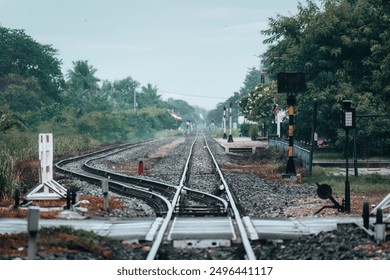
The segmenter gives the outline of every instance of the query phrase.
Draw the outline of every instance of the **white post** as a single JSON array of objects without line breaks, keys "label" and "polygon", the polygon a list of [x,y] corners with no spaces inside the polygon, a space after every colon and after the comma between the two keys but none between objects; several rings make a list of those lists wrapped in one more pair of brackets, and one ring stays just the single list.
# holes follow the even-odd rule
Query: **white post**
[{"label": "white post", "polygon": [[278,137],[281,137],[281,123],[284,116],[285,118],[286,111],[279,110],[275,116],[275,121],[277,125],[277,133]]},{"label": "white post", "polygon": [[[45,183],[53,179],[53,141],[52,134],[40,134],[39,137],[39,149],[40,171],[40,183],[44,184]],[[49,187],[45,186],[44,191],[45,194],[48,193],[48,188]]]},{"label": "white post", "polygon": [[39,174],[40,180],[40,184],[29,192],[26,196],[26,200],[40,200],[53,199],[66,198],[67,194],[67,190],[55,181],[53,179],[53,137],[51,133],[49,134],[39,134],[39,148],[40,170]]}]

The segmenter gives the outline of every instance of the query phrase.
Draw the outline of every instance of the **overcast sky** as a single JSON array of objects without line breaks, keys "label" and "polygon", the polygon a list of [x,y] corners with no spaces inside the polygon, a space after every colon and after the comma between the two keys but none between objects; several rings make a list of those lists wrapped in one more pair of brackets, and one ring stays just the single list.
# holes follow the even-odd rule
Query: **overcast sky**
[{"label": "overcast sky", "polygon": [[50,0],[0,0],[0,26],[13,29],[23,29],[35,40],[43,44],[49,44],[59,51],[59,57],[62,61],[64,75],[72,66],[72,61],[86,60],[97,70],[96,75],[101,80],[119,80],[130,76],[144,87],[149,83],[157,87],[164,100],[170,97],[187,101],[191,105],[211,109],[231,96],[242,87],[248,68],[259,67],[259,55],[266,51],[260,31],[268,27],[268,17],[273,17],[277,14],[288,15],[296,15],[298,0],[107,0],[97,0],[93,1],[75,0],[58,1]]}]

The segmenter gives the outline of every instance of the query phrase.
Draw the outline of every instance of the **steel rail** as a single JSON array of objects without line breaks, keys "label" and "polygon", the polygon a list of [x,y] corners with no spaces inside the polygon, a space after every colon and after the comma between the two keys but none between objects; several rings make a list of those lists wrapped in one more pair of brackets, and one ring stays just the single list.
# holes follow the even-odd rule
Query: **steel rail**
[{"label": "steel rail", "polygon": [[232,209],[238,228],[244,248],[246,252],[247,258],[250,260],[256,260],[256,257],[254,253],[253,249],[251,245],[246,231],[239,211],[234,201],[234,198],[224,177],[215,158],[210,149],[208,145],[208,143],[204,135],[203,136],[204,140],[208,151],[214,163],[218,173],[219,173],[221,180],[224,186],[229,199],[231,209]]},{"label": "steel rail", "polygon": [[194,190],[184,186],[183,189],[184,190],[187,192],[188,196],[194,199],[203,200],[203,201],[208,199],[209,198],[216,200],[223,205],[223,211],[225,211],[226,212],[228,208],[228,202],[224,199],[212,194],[211,194],[196,190]]},{"label": "steel rail", "polygon": [[[140,144],[127,144],[83,155],[70,158],[58,162],[54,165],[58,170],[64,173],[75,175],[96,185],[101,184],[103,178],[108,178],[109,186],[110,190],[116,193],[128,196],[130,193],[139,198],[148,202],[151,207],[155,210],[157,216],[166,216],[157,234],[154,242],[146,259],[154,259],[162,242],[170,221],[175,211],[175,206],[179,204],[180,198],[184,190],[191,199],[197,200],[202,202],[207,201],[214,201],[223,206],[223,211],[226,212],[228,208],[228,202],[224,199],[208,193],[188,188],[185,185],[189,177],[189,171],[193,153],[194,146],[198,138],[197,134],[195,139],[192,143],[186,163],[183,170],[179,186],[175,186],[148,179],[116,173],[92,167],[91,162],[98,160],[113,154],[119,153],[134,146],[138,146]],[[80,163],[81,171],[67,170],[63,166],[69,163],[84,160]],[[137,186],[128,186],[123,183],[135,185]],[[161,195],[154,193],[158,191]],[[94,173],[94,176],[89,175]]]},{"label": "steel rail", "polygon": [[[152,192],[147,188],[136,186],[138,185],[133,186],[125,185],[128,183],[134,183],[132,182],[123,182],[114,178],[108,180],[110,190],[116,193],[127,196],[131,195],[147,202],[155,211],[157,216],[160,216],[166,213],[172,207],[168,199],[162,195],[155,192]],[[64,165],[74,162],[82,160],[95,155],[108,152],[105,156],[120,152],[129,148],[140,144],[127,144],[120,147],[120,151],[111,151],[117,149],[117,147],[106,149],[99,151],[87,154],[66,159],[60,161],[55,164],[56,169],[65,174],[68,174],[76,176],[80,178],[98,186],[101,186],[102,180],[106,178],[106,176],[104,176],[97,171],[95,172],[91,172],[92,170],[83,170],[89,174],[86,174],[81,172],[73,171],[64,168]],[[84,163],[80,163],[81,167],[82,171],[83,169]],[[126,149],[121,147],[126,146]],[[99,156],[100,159],[103,156]],[[95,174],[92,176],[90,174]]]},{"label": "steel rail", "polygon": [[196,135],[195,139],[192,144],[190,150],[182,175],[180,182],[180,184],[177,189],[172,201],[172,207],[168,212],[157,234],[155,241],[154,241],[148,254],[146,260],[154,260],[164,238],[165,232],[167,231],[169,223],[173,215],[175,207],[178,202],[187,176],[189,164],[192,157],[192,154],[193,148],[198,137],[198,135]]},{"label": "steel rail", "polygon": [[[147,202],[154,210],[157,216],[160,216],[167,212],[172,206],[165,196],[152,192],[147,189],[136,186],[129,186],[124,183],[113,180],[108,180],[109,186],[109,190],[115,193],[122,195],[129,196],[131,195]],[[106,178],[98,175],[93,176],[86,174],[81,173],[74,171],[70,171],[58,166],[58,167],[63,173],[72,175],[76,176],[97,186],[101,186],[102,180]]]},{"label": "steel rail", "polygon": [[[86,161],[83,166],[83,170],[95,174],[115,180],[141,186],[152,189],[165,195],[168,197],[172,197],[178,187],[170,184],[160,182],[142,177],[132,176],[104,170],[92,167],[90,163],[94,161],[104,157],[94,158]],[[205,201],[205,200],[218,202],[219,204],[223,206],[223,211],[227,210],[228,205],[227,201],[215,195],[200,191],[191,189],[186,187],[182,187],[187,193],[188,197],[198,201]],[[188,168],[182,172],[186,175]],[[184,181],[180,184],[184,185],[185,178],[181,180]],[[188,162],[186,165],[188,166]]]}]

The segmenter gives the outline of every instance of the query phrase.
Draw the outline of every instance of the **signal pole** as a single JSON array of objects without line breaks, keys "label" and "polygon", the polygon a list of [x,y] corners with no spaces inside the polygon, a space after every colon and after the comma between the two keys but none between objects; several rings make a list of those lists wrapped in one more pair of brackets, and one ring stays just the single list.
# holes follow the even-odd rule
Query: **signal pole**
[{"label": "signal pole", "polygon": [[227,139],[226,128],[226,108],[224,105],[223,118],[223,128],[224,130],[223,139]]},{"label": "signal pole", "polygon": [[286,170],[286,175],[290,176],[294,176],[296,175],[296,171],[295,164],[293,156],[294,142],[294,127],[293,123],[294,115],[294,106],[296,102],[296,99],[294,94],[290,94],[287,99],[287,103],[289,108],[288,113],[289,111],[289,127],[288,132],[289,138],[288,159]]},{"label": "signal pole", "polygon": [[232,135],[232,103],[230,103],[229,115],[230,115],[229,121],[230,127],[230,131],[229,135],[228,142],[234,142]]}]

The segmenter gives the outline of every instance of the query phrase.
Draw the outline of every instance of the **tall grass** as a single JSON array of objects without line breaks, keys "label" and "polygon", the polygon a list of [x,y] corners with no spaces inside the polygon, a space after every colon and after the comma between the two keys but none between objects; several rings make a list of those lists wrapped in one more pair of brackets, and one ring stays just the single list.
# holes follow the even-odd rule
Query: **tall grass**
[{"label": "tall grass", "polygon": [[[0,200],[5,197],[11,195],[20,182],[19,176],[22,170],[17,170],[16,165],[21,169],[28,168],[23,162],[34,160],[38,160],[39,154],[38,133],[29,132],[23,131],[11,130],[1,135],[0,140]],[[99,145],[99,142],[94,140],[89,135],[64,135],[56,137],[53,133],[54,150],[53,152],[55,157],[59,157],[76,155],[96,147]]]},{"label": "tall grass", "polygon": [[85,151],[93,148],[99,145],[99,142],[93,139],[87,135],[78,135],[60,136],[54,139],[55,135],[53,135],[54,152],[55,156],[61,157],[68,155],[77,155]]},{"label": "tall grass", "polygon": [[9,152],[9,150],[8,150],[3,147],[0,151],[0,200],[12,194],[14,189],[18,182],[18,176],[13,172],[14,166],[14,162],[13,158]]}]

